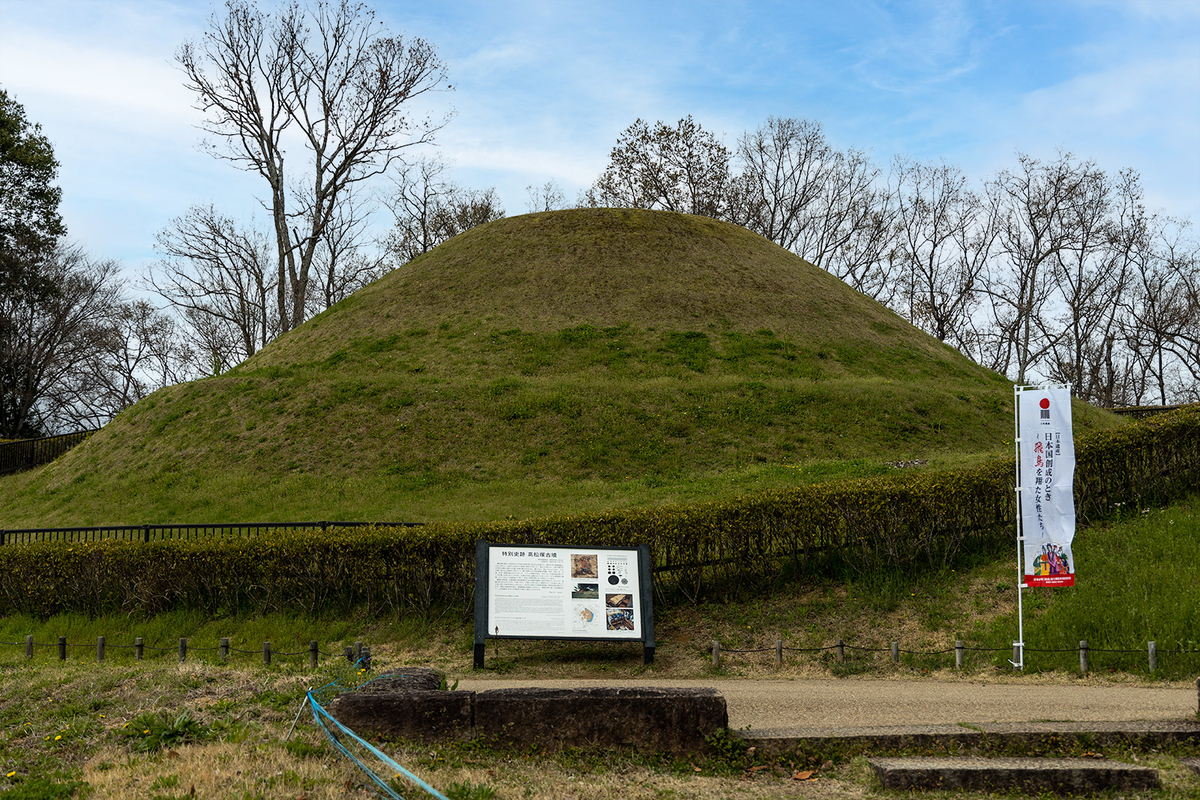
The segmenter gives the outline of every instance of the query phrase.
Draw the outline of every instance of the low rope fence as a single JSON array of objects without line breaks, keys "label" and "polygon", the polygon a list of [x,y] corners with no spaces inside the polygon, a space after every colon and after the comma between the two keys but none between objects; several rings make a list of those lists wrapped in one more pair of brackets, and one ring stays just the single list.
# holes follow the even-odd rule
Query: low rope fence
[{"label": "low rope fence", "polygon": [[[71,643],[62,635],[53,643],[37,642],[31,634],[24,642],[0,641],[0,646],[24,647],[26,659],[33,659],[36,648],[56,649],[59,662],[67,659],[69,649],[94,649],[97,663],[104,663],[109,650],[133,650],[135,661],[143,661],[146,651],[178,653],[178,662],[183,664],[192,653],[217,653],[220,661],[225,664],[232,654],[261,656],[263,666],[270,666],[274,658],[307,656],[310,668],[316,669],[321,658],[343,658],[351,662],[362,662],[369,668],[371,656],[370,648],[361,642],[345,646],[341,653],[331,653],[321,649],[318,641],[311,641],[306,649],[288,652],[273,649],[270,641],[264,641],[261,649],[246,649],[233,646],[228,638],[222,638],[217,646],[205,647],[193,645],[187,638],[179,638],[177,646],[154,646],[145,644],[142,637],[135,637],[132,644],[116,644],[108,642],[106,636],[98,636],[95,644]],[[889,648],[849,644],[840,639],[833,644],[811,647],[785,646],[781,639],[769,647],[745,648],[724,647],[714,639],[709,646],[713,668],[720,668],[722,657],[773,653],[776,668],[783,667],[786,653],[807,654],[832,653],[836,664],[847,664],[847,650],[863,654],[889,654],[891,665],[899,665],[903,656],[927,658],[955,654],[954,669],[963,670],[967,653],[1002,653],[1011,651],[1009,647],[986,647],[970,645],[958,639],[951,648],[927,650],[902,648],[899,641],[891,641]],[[1023,655],[1079,653],[1079,673],[1085,674],[1094,669],[1091,659],[1092,654],[1144,655],[1147,671],[1152,674],[1158,670],[1159,655],[1193,657],[1200,661],[1200,649],[1179,646],[1159,651],[1156,641],[1148,641],[1146,647],[1138,649],[1097,647],[1081,640],[1076,648],[1023,648]],[[1013,643],[1011,664],[1023,663],[1021,646]]]},{"label": "low rope fence", "polygon": [[94,646],[97,663],[104,663],[109,650],[133,650],[135,661],[143,661],[147,650],[154,652],[178,652],[178,663],[184,663],[191,653],[217,653],[221,662],[227,663],[231,654],[261,655],[263,666],[270,666],[274,658],[284,657],[307,656],[309,667],[314,669],[318,666],[320,657],[331,658],[344,658],[352,663],[360,662],[369,669],[371,658],[370,648],[359,641],[344,647],[341,653],[335,654],[322,650],[317,641],[311,641],[306,649],[291,652],[274,650],[270,641],[264,641],[261,649],[246,649],[233,646],[228,638],[222,638],[218,646],[208,647],[198,647],[185,638],[179,638],[177,646],[154,646],[145,644],[142,637],[135,637],[132,644],[117,644],[108,642],[106,636],[98,636],[95,645],[68,642],[66,636],[58,636],[56,642],[48,643],[36,642],[31,634],[24,642],[14,642],[0,641],[0,646],[24,647],[26,659],[33,659],[36,648],[56,649],[58,661],[66,661],[69,648],[91,650]]},{"label": "low rope fence", "polygon": [[[968,652],[1003,653],[1011,651],[1008,647],[985,647],[971,646],[960,640],[956,640],[953,647],[937,650],[918,650],[901,648],[899,641],[892,641],[889,647],[872,647],[849,644],[839,639],[835,644],[815,647],[787,647],[778,639],[773,647],[741,648],[724,647],[714,639],[709,646],[713,668],[720,668],[722,655],[749,655],[761,653],[774,653],[774,663],[777,669],[783,666],[786,653],[834,653],[836,664],[847,664],[846,650],[867,654],[888,653],[891,665],[900,665],[901,656],[934,657],[955,653],[955,669],[964,670],[965,657]],[[1098,653],[1146,656],[1147,671],[1152,674],[1159,669],[1158,659],[1159,655],[1176,656],[1195,656],[1200,662],[1200,649],[1179,647],[1160,651],[1155,641],[1149,641],[1143,649],[1101,648],[1092,646],[1086,641],[1080,641],[1078,648],[1034,648],[1014,643],[1011,649],[1013,665],[1024,663],[1023,655],[1042,653],[1053,654],[1079,652],[1079,672],[1084,675],[1094,668],[1090,659],[1091,654]]]}]

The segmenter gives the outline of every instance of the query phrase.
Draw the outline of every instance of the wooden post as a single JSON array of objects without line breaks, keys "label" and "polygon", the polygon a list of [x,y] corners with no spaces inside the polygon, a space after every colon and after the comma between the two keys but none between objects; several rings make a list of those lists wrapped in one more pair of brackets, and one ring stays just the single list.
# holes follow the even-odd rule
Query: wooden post
[{"label": "wooden post", "polygon": [[29,660],[33,658],[34,641],[34,637],[31,635],[27,635],[26,640],[26,655]]},{"label": "wooden post", "polygon": [[58,636],[58,655],[60,661],[65,661],[66,657],[66,636]]},{"label": "wooden post", "polygon": [[777,669],[782,667],[783,661],[783,643],[781,639],[776,641],[775,648],[775,660]]},{"label": "wooden post", "polygon": [[142,637],[136,637],[134,641],[135,657],[136,661],[143,661],[144,645]]},{"label": "wooden post", "polygon": [[346,660],[352,663],[354,662],[354,652],[352,647],[346,646],[344,649],[344,656]]},{"label": "wooden post", "polygon": [[963,669],[964,655],[964,642],[961,640],[956,640],[955,645],[955,649],[956,669],[961,670]]},{"label": "wooden post", "polygon": [[712,664],[713,668],[718,668],[720,659],[720,646],[718,641],[713,640],[711,645],[712,659]]},{"label": "wooden post", "polygon": [[1079,661],[1081,674],[1086,674],[1088,670],[1088,644],[1086,640],[1081,640],[1079,643]]},{"label": "wooden post", "polygon": [[179,643],[178,657],[179,663],[184,663],[187,655],[187,638],[180,638]]},{"label": "wooden post", "polygon": [[103,662],[105,657],[105,636],[99,636],[97,640],[97,662]]},{"label": "wooden post", "polygon": [[230,648],[230,642],[229,638],[225,637],[220,640],[220,658],[222,662],[227,661]]},{"label": "wooden post", "polygon": [[837,639],[836,645],[837,661],[840,663],[844,662],[845,658],[844,641],[841,639]]},{"label": "wooden post", "polygon": [[271,656],[270,641],[264,641],[262,650],[263,656],[264,665],[269,666],[271,662]]},{"label": "wooden post", "polygon": [[311,668],[316,669],[318,665],[319,646],[317,641],[311,641],[309,646],[310,664]]},{"label": "wooden post", "polygon": [[1148,658],[1149,672],[1151,673],[1155,672],[1157,666],[1156,641],[1148,641]]},{"label": "wooden post", "polygon": [[361,653],[363,645],[362,641],[356,641],[353,647],[353,651],[354,661],[357,662],[361,657]]},{"label": "wooden post", "polygon": [[891,644],[891,660],[893,664],[899,664],[899,642],[893,641]]}]

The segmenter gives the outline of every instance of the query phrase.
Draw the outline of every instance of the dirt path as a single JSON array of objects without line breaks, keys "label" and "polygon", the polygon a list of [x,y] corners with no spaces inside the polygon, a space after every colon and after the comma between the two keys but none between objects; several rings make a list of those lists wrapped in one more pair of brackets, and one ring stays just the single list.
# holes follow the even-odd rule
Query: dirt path
[{"label": "dirt path", "polygon": [[458,688],[476,690],[530,686],[565,688],[577,686],[636,686],[715,687],[726,697],[730,728],[780,729],[852,728],[909,725],[1061,721],[1082,722],[1109,722],[1143,720],[1165,721],[1196,720],[1197,690],[1194,685],[1168,688],[1113,685],[1085,685],[866,680],[853,679],[825,680],[616,680],[482,679],[462,679]]}]

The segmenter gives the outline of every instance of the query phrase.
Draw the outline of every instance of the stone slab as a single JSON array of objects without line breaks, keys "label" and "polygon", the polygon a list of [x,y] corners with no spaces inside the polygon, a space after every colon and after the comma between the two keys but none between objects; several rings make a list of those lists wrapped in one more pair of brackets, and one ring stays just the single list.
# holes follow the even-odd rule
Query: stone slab
[{"label": "stone slab", "polygon": [[439,690],[446,677],[442,671],[428,667],[409,667],[379,677],[359,687],[354,691],[362,693],[382,693],[403,692],[421,690]]},{"label": "stone slab", "polygon": [[476,693],[475,702],[475,733],[484,739],[511,744],[533,744],[554,749],[569,747],[634,747],[643,752],[690,753],[708,750],[706,736],[727,727],[728,716],[724,697],[717,690],[709,688],[606,688],[567,689],[521,688],[490,690]]},{"label": "stone slab", "polygon": [[383,735],[407,739],[431,740],[468,739],[472,735],[474,711],[474,693],[467,691],[445,691],[418,689],[400,692],[347,692],[336,697],[330,704],[330,713],[344,725],[360,734]]},{"label": "stone slab", "polygon": [[1003,791],[1015,790],[1033,794],[1050,791],[1059,794],[1081,794],[1112,790],[1140,790],[1160,788],[1159,775],[1156,769],[1100,759],[1046,758],[919,757],[915,758],[872,758],[867,760],[884,788],[892,790]]}]

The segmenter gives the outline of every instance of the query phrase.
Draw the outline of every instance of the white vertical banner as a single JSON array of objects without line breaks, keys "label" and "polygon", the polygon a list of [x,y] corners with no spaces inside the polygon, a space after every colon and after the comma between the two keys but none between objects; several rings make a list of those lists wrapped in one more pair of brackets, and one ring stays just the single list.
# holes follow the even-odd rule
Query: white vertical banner
[{"label": "white vertical banner", "polygon": [[1075,512],[1073,500],[1073,476],[1075,464],[1069,387],[1032,387],[1017,392],[1018,417],[1021,533],[1024,539],[1024,583],[1029,586],[1053,587],[1074,586],[1075,566],[1071,545],[1075,530]]}]

